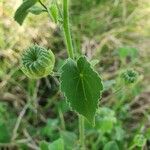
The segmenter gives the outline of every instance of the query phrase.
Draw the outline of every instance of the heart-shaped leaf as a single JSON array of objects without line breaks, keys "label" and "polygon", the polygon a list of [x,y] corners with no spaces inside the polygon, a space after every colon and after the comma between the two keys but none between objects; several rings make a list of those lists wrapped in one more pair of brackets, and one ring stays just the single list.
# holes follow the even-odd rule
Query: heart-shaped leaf
[{"label": "heart-shaped leaf", "polygon": [[60,77],[61,83],[61,89],[64,93],[69,103],[73,110],[87,118],[88,121],[92,124],[96,123],[95,122],[95,115],[96,111],[103,87],[101,80],[101,79],[98,74],[94,71],[91,65],[86,59],[86,57],[80,57],[76,62],[70,58],[68,59],[62,68],[61,79]]}]

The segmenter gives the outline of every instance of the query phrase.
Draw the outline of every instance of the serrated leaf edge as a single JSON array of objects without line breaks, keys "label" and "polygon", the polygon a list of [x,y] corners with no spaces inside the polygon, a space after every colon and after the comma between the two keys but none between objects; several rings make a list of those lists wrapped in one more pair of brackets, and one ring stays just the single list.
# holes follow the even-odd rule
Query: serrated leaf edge
[{"label": "serrated leaf edge", "polygon": [[[90,69],[96,74],[99,79],[100,77],[102,88],[99,93],[98,103],[97,102],[96,110],[97,112],[98,106],[99,108],[99,103],[100,101],[99,100],[102,98],[103,86],[104,88],[102,80],[100,76],[97,72],[98,71],[95,71],[93,67],[92,67],[90,62],[88,60],[86,56],[83,56],[79,57],[77,61],[74,61],[74,60],[70,58],[69,57],[63,65],[61,69],[65,66],[68,61],[71,60],[75,62],[77,65],[78,60],[79,62],[79,59],[83,58],[86,59],[86,60],[89,64]],[[62,89],[62,85],[61,87],[62,83],[61,85],[62,81],[61,78],[64,71],[62,70],[60,77],[60,89],[63,93],[67,103],[71,109],[73,111],[78,114],[83,116],[85,118],[86,118],[86,120],[90,123],[92,123],[93,126],[95,126],[95,119],[96,113],[95,111],[94,118],[94,119],[93,123],[88,120],[86,117],[81,114],[74,109],[72,108],[71,104],[68,99],[65,93]]]}]

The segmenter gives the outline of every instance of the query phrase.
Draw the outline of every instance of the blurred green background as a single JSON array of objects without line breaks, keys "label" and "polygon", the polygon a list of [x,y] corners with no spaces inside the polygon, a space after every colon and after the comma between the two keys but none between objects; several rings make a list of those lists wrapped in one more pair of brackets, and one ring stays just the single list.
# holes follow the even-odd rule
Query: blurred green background
[{"label": "blurred green background", "polygon": [[[85,127],[86,143],[86,150],[129,150],[133,149],[150,150],[150,70],[150,0],[88,0],[76,1],[70,0],[70,13],[71,25],[74,47],[75,45],[76,55],[85,54],[92,61],[103,80],[104,90],[100,104],[96,117],[96,127],[91,127],[87,122]],[[76,114],[71,111],[62,94],[59,89],[59,78],[49,76],[36,81],[28,79],[22,72],[19,67],[21,55],[24,49],[31,45],[33,42],[50,49],[55,53],[57,61],[56,60],[55,71],[59,70],[64,61],[67,57],[61,31],[56,25],[50,21],[46,13],[41,14],[37,16],[32,14],[29,15],[22,26],[17,25],[13,18],[15,11],[22,1],[20,0],[0,0],[0,149],[21,150],[36,149],[40,149],[44,150],[44,145],[49,144],[50,150],[63,150],[57,145],[63,145],[65,150],[79,150],[78,131],[78,120]],[[133,69],[138,72],[138,80],[133,84],[125,84],[119,74],[128,69]],[[30,106],[27,108],[27,102],[30,102]]]}]

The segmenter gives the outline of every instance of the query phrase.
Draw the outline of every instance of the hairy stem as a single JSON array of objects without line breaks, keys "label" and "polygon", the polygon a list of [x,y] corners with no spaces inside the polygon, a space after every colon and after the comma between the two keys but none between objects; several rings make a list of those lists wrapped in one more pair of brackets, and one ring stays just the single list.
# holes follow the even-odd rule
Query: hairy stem
[{"label": "hairy stem", "polygon": [[70,32],[69,23],[69,17],[68,4],[68,0],[63,0],[63,28],[65,39],[66,44],[67,48],[67,51],[70,58],[74,59],[74,54],[72,40]]},{"label": "hairy stem", "polygon": [[[63,0],[63,28],[65,39],[66,44],[67,48],[68,56],[73,59],[74,59],[74,53],[72,41],[70,30],[69,21],[69,11],[68,7],[69,3],[68,1],[70,0]],[[85,139],[84,132],[84,117],[81,115],[79,115],[79,137],[80,143],[82,148],[80,149],[84,150],[85,149],[84,140]]]},{"label": "hairy stem", "polygon": [[79,115],[79,138],[81,146],[81,150],[85,150],[85,146],[84,141],[85,137],[84,132],[84,117],[81,115]]}]

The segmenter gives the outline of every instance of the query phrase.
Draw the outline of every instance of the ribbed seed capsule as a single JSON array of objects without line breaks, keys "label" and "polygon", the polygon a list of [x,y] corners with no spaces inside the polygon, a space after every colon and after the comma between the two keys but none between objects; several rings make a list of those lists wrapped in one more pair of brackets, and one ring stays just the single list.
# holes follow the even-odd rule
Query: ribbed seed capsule
[{"label": "ribbed seed capsule", "polygon": [[123,78],[125,82],[129,84],[129,83],[133,83],[137,81],[138,75],[139,74],[135,71],[131,69],[129,70],[128,70],[122,73],[121,77]]},{"label": "ribbed seed capsule", "polygon": [[52,71],[54,67],[55,61],[55,57],[52,51],[44,48],[37,45],[33,45],[26,50],[22,56],[21,67],[21,69],[24,73],[26,75],[30,78],[35,79],[41,78],[46,76],[52,74]]}]

